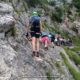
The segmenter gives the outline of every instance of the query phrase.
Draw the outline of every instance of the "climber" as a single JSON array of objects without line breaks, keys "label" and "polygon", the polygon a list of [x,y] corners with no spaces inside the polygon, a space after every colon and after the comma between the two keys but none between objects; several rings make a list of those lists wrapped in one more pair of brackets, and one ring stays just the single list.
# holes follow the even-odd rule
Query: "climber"
[{"label": "climber", "polygon": [[48,37],[53,46],[54,49],[54,43],[55,37],[55,33],[50,32],[48,35]]},{"label": "climber", "polygon": [[54,42],[55,37],[55,33],[50,32],[48,35],[49,39],[50,37],[51,42]]},{"label": "climber", "polygon": [[37,12],[35,10],[34,12],[33,10],[32,15],[30,18],[29,22],[30,28],[30,32],[32,40],[32,56],[39,57],[39,52],[40,46],[39,41],[41,30],[41,21],[40,17],[39,17]]},{"label": "climber", "polygon": [[50,40],[47,33],[45,32],[41,32],[41,42],[44,43],[45,50],[48,50],[48,46],[50,42]]},{"label": "climber", "polygon": [[59,34],[55,34],[55,36],[54,43],[58,46],[60,46],[60,41],[59,38],[60,40],[60,35]]}]

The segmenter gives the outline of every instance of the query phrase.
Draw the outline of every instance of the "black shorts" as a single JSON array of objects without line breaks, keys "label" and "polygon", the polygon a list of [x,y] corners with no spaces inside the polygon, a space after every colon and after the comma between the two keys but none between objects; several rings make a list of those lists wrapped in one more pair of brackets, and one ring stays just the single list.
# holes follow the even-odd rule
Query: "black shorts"
[{"label": "black shorts", "polygon": [[40,30],[40,26],[34,27],[35,26],[31,27],[30,32],[31,30],[31,37],[34,37],[39,38],[40,36],[41,31]]},{"label": "black shorts", "polygon": [[32,32],[31,33],[31,37],[34,37],[39,38],[40,37],[40,33]]}]

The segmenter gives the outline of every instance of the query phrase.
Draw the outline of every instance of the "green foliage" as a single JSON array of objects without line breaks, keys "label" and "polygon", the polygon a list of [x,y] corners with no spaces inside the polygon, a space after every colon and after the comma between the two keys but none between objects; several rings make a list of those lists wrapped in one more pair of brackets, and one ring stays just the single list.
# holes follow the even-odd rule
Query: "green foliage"
[{"label": "green foliage", "polygon": [[25,0],[27,3],[29,7],[35,6],[36,4],[40,3],[39,0]]},{"label": "green foliage", "polygon": [[66,39],[67,38],[69,38],[68,33],[69,32],[63,31],[59,34],[62,34],[60,35]]},{"label": "green foliage", "polygon": [[37,11],[39,16],[43,15],[42,14],[42,10],[39,10]]},{"label": "green foliage", "polygon": [[65,73],[61,66],[62,66],[63,63],[60,61],[56,61],[55,64],[58,69],[58,70],[61,74],[65,74]]},{"label": "green foliage", "polygon": [[80,49],[79,45],[80,47],[80,38],[77,37],[79,36],[74,36],[70,37],[68,32],[64,31],[60,32],[61,36],[65,38],[71,38],[72,41],[74,45],[79,47]]},{"label": "green foliage", "polygon": [[23,5],[25,9],[26,12],[28,8],[28,4],[24,1],[23,0]]},{"label": "green foliage", "polygon": [[66,52],[70,58],[71,59],[74,61],[76,65],[80,65],[80,57],[77,55],[79,54],[77,54],[73,51],[69,49],[66,47],[63,48],[67,51]]},{"label": "green foliage", "polygon": [[46,5],[47,1],[48,0],[25,0],[27,3],[29,7],[35,7],[36,5],[45,3]]},{"label": "green foliage", "polygon": [[70,49],[75,52],[80,51],[80,47],[79,46],[75,46],[77,47]]},{"label": "green foliage", "polygon": [[12,34],[10,35],[15,36],[16,34],[16,29],[17,28],[13,27],[11,29]]},{"label": "green foliage", "polygon": [[56,5],[56,2],[51,0],[51,1],[48,2],[49,5],[54,6]]},{"label": "green foliage", "polygon": [[67,4],[66,5],[65,3],[64,8],[65,12],[69,13],[68,14],[72,12],[70,12],[71,6]]},{"label": "green foliage", "polygon": [[64,13],[63,9],[59,7],[56,7],[54,12],[53,10],[50,15],[50,16],[52,20],[52,21],[56,21],[60,23],[61,21],[62,23],[62,18]]},{"label": "green foliage", "polygon": [[72,37],[72,41],[76,46],[80,46],[80,38],[76,37],[78,36],[74,36]]},{"label": "green foliage", "polygon": [[51,71],[49,69],[46,73],[46,75],[48,80],[52,80],[51,73]]},{"label": "green foliage", "polygon": [[64,61],[64,62],[68,68],[70,72],[73,76],[75,80],[80,80],[80,72],[77,72],[75,68],[69,63],[65,55],[61,52],[60,54],[62,57]]},{"label": "green foliage", "polygon": [[74,45],[79,47],[80,49],[79,45],[80,47],[80,38],[77,37],[79,36],[74,36],[70,37],[68,32],[64,31],[60,32],[61,36],[65,38],[71,38],[72,41]]},{"label": "green foliage", "polygon": [[50,33],[51,32],[60,34],[59,27],[58,28],[57,23],[54,23],[53,27],[52,25],[47,25],[49,24],[45,23],[45,29],[48,29]]},{"label": "green foliage", "polygon": [[79,11],[80,9],[80,0],[73,0],[73,4]]},{"label": "green foliage", "polygon": [[78,34],[78,30],[74,25],[71,29]]},{"label": "green foliage", "polygon": [[[74,61],[76,65],[80,65],[80,56],[75,52],[80,51],[80,40],[77,36],[73,36],[72,38],[71,36],[71,39],[74,45],[76,45],[76,47],[72,49],[69,49],[66,47],[63,48],[67,51],[66,52],[70,58]],[[65,38],[69,38],[68,34],[65,32],[62,34]]]},{"label": "green foliage", "polygon": [[40,3],[48,4],[48,0],[39,0],[42,2]]},{"label": "green foliage", "polygon": [[74,17],[71,13],[71,15],[68,15],[68,17],[72,23],[75,19],[75,15]]}]

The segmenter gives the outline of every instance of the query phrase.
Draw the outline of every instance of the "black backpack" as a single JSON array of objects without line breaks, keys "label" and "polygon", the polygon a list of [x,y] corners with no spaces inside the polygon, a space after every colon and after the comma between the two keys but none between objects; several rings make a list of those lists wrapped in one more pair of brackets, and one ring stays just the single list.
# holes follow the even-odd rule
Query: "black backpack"
[{"label": "black backpack", "polygon": [[39,27],[40,25],[40,17],[38,16],[32,16],[30,20],[30,25],[31,23],[32,27]]}]

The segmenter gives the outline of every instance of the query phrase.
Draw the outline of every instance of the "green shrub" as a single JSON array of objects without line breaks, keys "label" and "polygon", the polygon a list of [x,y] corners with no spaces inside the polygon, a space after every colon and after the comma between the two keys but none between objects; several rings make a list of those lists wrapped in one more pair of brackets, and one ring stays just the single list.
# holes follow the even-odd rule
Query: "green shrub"
[{"label": "green shrub", "polygon": [[37,11],[39,16],[43,15],[42,14],[42,10],[39,10]]},{"label": "green shrub", "polygon": [[62,22],[63,13],[64,13],[63,9],[60,7],[56,7],[54,12],[53,10],[50,15],[50,16],[52,20],[52,21],[56,21],[60,23]]},{"label": "green shrub", "polygon": [[80,51],[80,47],[78,46],[75,47],[69,50],[71,50],[75,52]]},{"label": "green shrub", "polygon": [[28,4],[24,1],[23,0],[23,5],[25,9],[26,13],[28,9]]},{"label": "green shrub", "polygon": [[73,76],[74,79],[76,80],[80,80],[80,72],[77,72],[75,68],[69,63],[65,55],[61,52],[60,54],[62,57],[64,61],[64,62],[68,68],[70,72]]},{"label": "green shrub", "polygon": [[37,5],[37,3],[40,3],[39,0],[25,0],[27,3],[29,7],[31,7]]},{"label": "green shrub", "polygon": [[66,31],[62,31],[61,34],[61,36],[65,38],[65,39],[68,38],[69,38],[68,32]]},{"label": "green shrub", "polygon": [[51,71],[49,69],[46,73],[46,75],[48,80],[52,80],[51,73]]},{"label": "green shrub", "polygon": [[72,37],[72,41],[76,46],[80,46],[80,38],[76,37],[78,36],[74,36]]},{"label": "green shrub", "polygon": [[47,0],[25,0],[27,3],[29,7],[34,7],[39,4],[41,5],[42,4],[46,4],[47,2]]},{"label": "green shrub", "polygon": [[12,34],[10,35],[15,36],[16,34],[16,28],[14,27],[12,28],[11,29]]},{"label": "green shrub", "polygon": [[[54,23],[53,27],[52,25],[47,25],[49,24],[45,23],[45,30],[46,28],[50,31],[49,32],[57,33],[60,34],[59,27]],[[54,26],[55,26],[55,27],[54,28]]]},{"label": "green shrub", "polygon": [[65,48],[66,52],[70,58],[71,59],[75,62],[76,65],[79,65],[80,63],[80,57],[77,55],[79,54],[77,54],[73,51],[69,49],[68,50],[65,46],[64,50]]},{"label": "green shrub", "polygon": [[73,5],[78,9],[79,12],[80,8],[80,0],[71,0],[73,1]]},{"label": "green shrub", "polygon": [[54,1],[49,1],[49,3],[48,1],[49,5],[54,6],[56,5],[56,2]]},{"label": "green shrub", "polygon": [[78,34],[78,28],[77,30],[75,26],[71,28],[72,30]]},{"label": "green shrub", "polygon": [[67,38],[71,38],[71,39],[73,43],[74,44],[76,45],[74,46],[80,46],[80,38],[77,37],[79,36],[74,36],[70,37],[68,32],[67,31],[63,31],[60,33],[62,37]]}]

